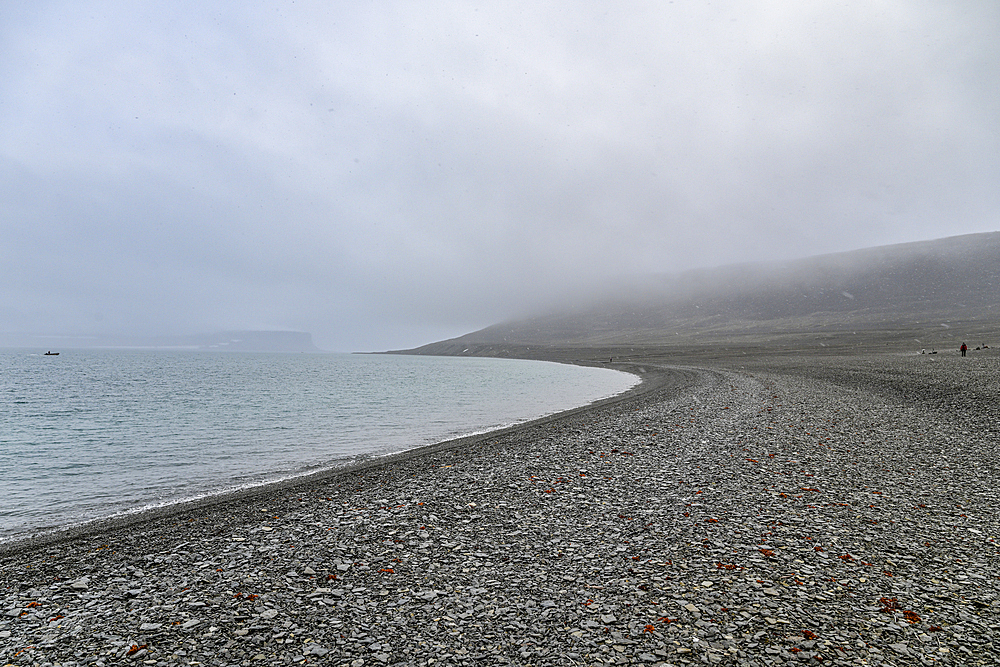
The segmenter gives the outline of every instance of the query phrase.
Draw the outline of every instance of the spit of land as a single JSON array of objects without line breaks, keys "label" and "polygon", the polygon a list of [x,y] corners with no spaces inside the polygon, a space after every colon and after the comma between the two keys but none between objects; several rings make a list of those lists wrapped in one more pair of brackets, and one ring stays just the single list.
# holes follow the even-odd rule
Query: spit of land
[{"label": "spit of land", "polygon": [[957,353],[871,356],[735,356],[715,361],[651,355],[615,360],[616,366],[645,376],[643,387],[615,400],[518,427],[302,482],[0,547],[0,661],[16,665],[495,665],[992,665],[1000,663],[1000,494],[995,487],[1000,461],[1000,356],[984,349],[962,359]]}]

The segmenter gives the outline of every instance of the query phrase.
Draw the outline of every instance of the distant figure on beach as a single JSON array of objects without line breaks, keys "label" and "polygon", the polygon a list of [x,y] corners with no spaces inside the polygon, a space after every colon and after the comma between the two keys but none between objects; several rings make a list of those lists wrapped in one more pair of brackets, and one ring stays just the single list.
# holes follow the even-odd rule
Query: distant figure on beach
[{"label": "distant figure on beach", "polygon": [[966,343],[963,342],[960,348],[962,358],[963,357],[965,357],[968,349]]}]

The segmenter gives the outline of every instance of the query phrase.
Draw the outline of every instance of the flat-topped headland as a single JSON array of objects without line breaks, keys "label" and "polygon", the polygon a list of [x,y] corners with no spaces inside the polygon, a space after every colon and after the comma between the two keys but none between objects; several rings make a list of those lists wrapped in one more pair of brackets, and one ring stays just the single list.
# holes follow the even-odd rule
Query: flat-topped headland
[{"label": "flat-topped headland", "polygon": [[984,349],[962,359],[957,353],[872,355],[618,355],[599,362],[646,374],[645,388],[618,400],[368,466],[45,541],[6,545],[0,553],[0,660],[16,665],[199,664],[459,665],[782,664],[889,665],[987,665],[1000,663],[1000,524],[995,483],[1000,465],[1000,354]]}]

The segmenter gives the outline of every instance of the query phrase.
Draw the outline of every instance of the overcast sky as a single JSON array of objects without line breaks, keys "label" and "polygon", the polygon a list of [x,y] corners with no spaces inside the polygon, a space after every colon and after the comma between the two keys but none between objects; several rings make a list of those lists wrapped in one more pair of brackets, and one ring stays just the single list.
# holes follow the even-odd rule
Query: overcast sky
[{"label": "overcast sky", "polygon": [[1000,229],[1000,4],[994,0],[738,1],[560,2],[161,1],[5,1],[0,8],[0,332],[182,334],[234,329],[309,330],[324,349],[347,351],[408,347],[476,330],[612,276],[786,258]]}]

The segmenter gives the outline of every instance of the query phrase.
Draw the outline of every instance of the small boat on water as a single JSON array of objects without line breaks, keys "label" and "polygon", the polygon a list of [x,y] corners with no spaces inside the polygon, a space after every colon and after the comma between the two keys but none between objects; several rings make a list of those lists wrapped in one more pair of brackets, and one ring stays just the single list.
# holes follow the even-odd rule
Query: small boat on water
[{"label": "small boat on water", "polygon": [[57,356],[61,353],[58,352],[54,352],[48,351],[42,356]]}]

